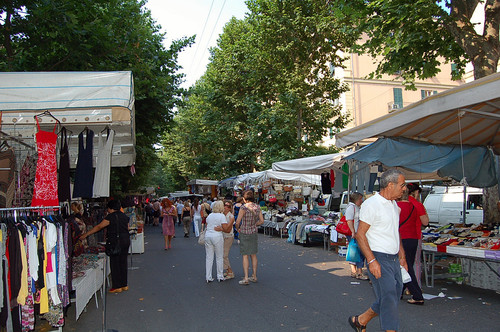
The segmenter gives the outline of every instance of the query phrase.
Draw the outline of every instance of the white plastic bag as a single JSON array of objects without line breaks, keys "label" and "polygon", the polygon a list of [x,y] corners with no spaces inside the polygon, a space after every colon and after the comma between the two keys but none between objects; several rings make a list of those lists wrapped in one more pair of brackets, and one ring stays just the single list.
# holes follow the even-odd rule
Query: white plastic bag
[{"label": "white plastic bag", "polygon": [[401,270],[401,274],[403,283],[407,283],[411,281],[412,280],[411,277],[407,271],[404,267],[400,265]]}]

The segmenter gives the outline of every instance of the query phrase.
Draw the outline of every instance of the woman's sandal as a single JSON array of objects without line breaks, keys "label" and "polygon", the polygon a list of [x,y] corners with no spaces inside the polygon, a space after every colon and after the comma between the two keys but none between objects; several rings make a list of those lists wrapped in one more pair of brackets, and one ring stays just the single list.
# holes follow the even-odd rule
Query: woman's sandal
[{"label": "woman's sandal", "polygon": [[253,277],[249,277],[248,280],[252,282],[257,283],[258,279],[257,281],[257,278],[252,276]]},{"label": "woman's sandal", "polygon": [[418,300],[410,299],[406,301],[410,304],[419,305],[424,305],[424,300]]},{"label": "woman's sandal", "polygon": [[244,279],[239,281],[239,285],[249,285],[249,281]]},{"label": "woman's sandal", "polygon": [[358,332],[363,332],[365,329],[366,331],[366,326],[360,324],[358,318],[360,316],[350,316],[348,319],[349,323],[354,330]]}]

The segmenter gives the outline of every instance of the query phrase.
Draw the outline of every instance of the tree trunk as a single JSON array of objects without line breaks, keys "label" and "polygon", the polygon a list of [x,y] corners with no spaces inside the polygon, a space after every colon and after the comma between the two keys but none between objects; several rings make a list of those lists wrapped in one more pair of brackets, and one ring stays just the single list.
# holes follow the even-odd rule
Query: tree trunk
[{"label": "tree trunk", "polygon": [[[488,224],[492,224],[500,221],[500,212],[496,204],[500,201],[499,186],[497,183],[495,186],[488,188],[484,188],[483,193],[484,193],[483,212],[483,223]],[[477,79],[487,76],[496,72],[496,68],[498,63],[498,57],[497,52],[486,52],[484,57],[480,58],[473,62],[474,68],[474,78]],[[496,157],[496,161],[498,164],[497,171],[500,169],[500,158]],[[494,66],[488,65],[489,64],[494,64]]]}]

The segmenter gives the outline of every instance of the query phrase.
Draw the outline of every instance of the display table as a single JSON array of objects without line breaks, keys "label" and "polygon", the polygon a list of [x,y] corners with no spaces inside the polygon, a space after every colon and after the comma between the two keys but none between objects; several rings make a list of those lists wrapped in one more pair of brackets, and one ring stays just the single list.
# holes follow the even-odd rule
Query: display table
[{"label": "display table", "polygon": [[134,254],[143,254],[144,252],[144,233],[142,232],[143,233],[138,233],[131,236],[130,241],[131,239],[131,244],[130,249],[133,255]]},{"label": "display table", "polygon": [[[500,290],[500,257],[491,257],[484,254],[489,251],[469,248],[447,248],[446,252],[439,251],[424,247],[422,251],[423,255],[423,262],[425,279],[427,287],[434,287],[434,281],[437,279],[455,278],[460,277],[468,284],[472,286],[477,287],[495,290]],[[435,274],[434,267],[442,258],[447,256],[453,257],[460,260],[462,269],[460,273],[449,273]],[[457,249],[462,250],[459,254]],[[470,255],[465,253],[470,251]],[[478,267],[482,264],[483,268]]]},{"label": "display table", "polygon": [[[85,275],[73,279],[72,284],[73,290],[75,291],[76,319],[77,320],[85,308],[92,297],[100,290],[101,292],[101,297],[104,289],[104,265],[108,258],[104,254],[100,254],[97,262],[97,267],[88,269],[84,271]],[[97,294],[95,299],[96,303],[96,307],[98,307]],[[109,265],[106,272],[109,274]]]}]

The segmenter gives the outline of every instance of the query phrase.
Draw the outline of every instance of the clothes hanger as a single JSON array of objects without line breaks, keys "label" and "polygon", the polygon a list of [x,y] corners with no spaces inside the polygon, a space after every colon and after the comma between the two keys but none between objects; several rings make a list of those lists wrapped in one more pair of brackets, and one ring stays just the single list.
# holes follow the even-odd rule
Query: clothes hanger
[{"label": "clothes hanger", "polygon": [[59,126],[61,126],[61,124],[59,120],[54,116],[52,115],[50,111],[47,110],[42,113],[35,115],[34,118],[40,118],[46,116],[48,116],[54,119]]}]

